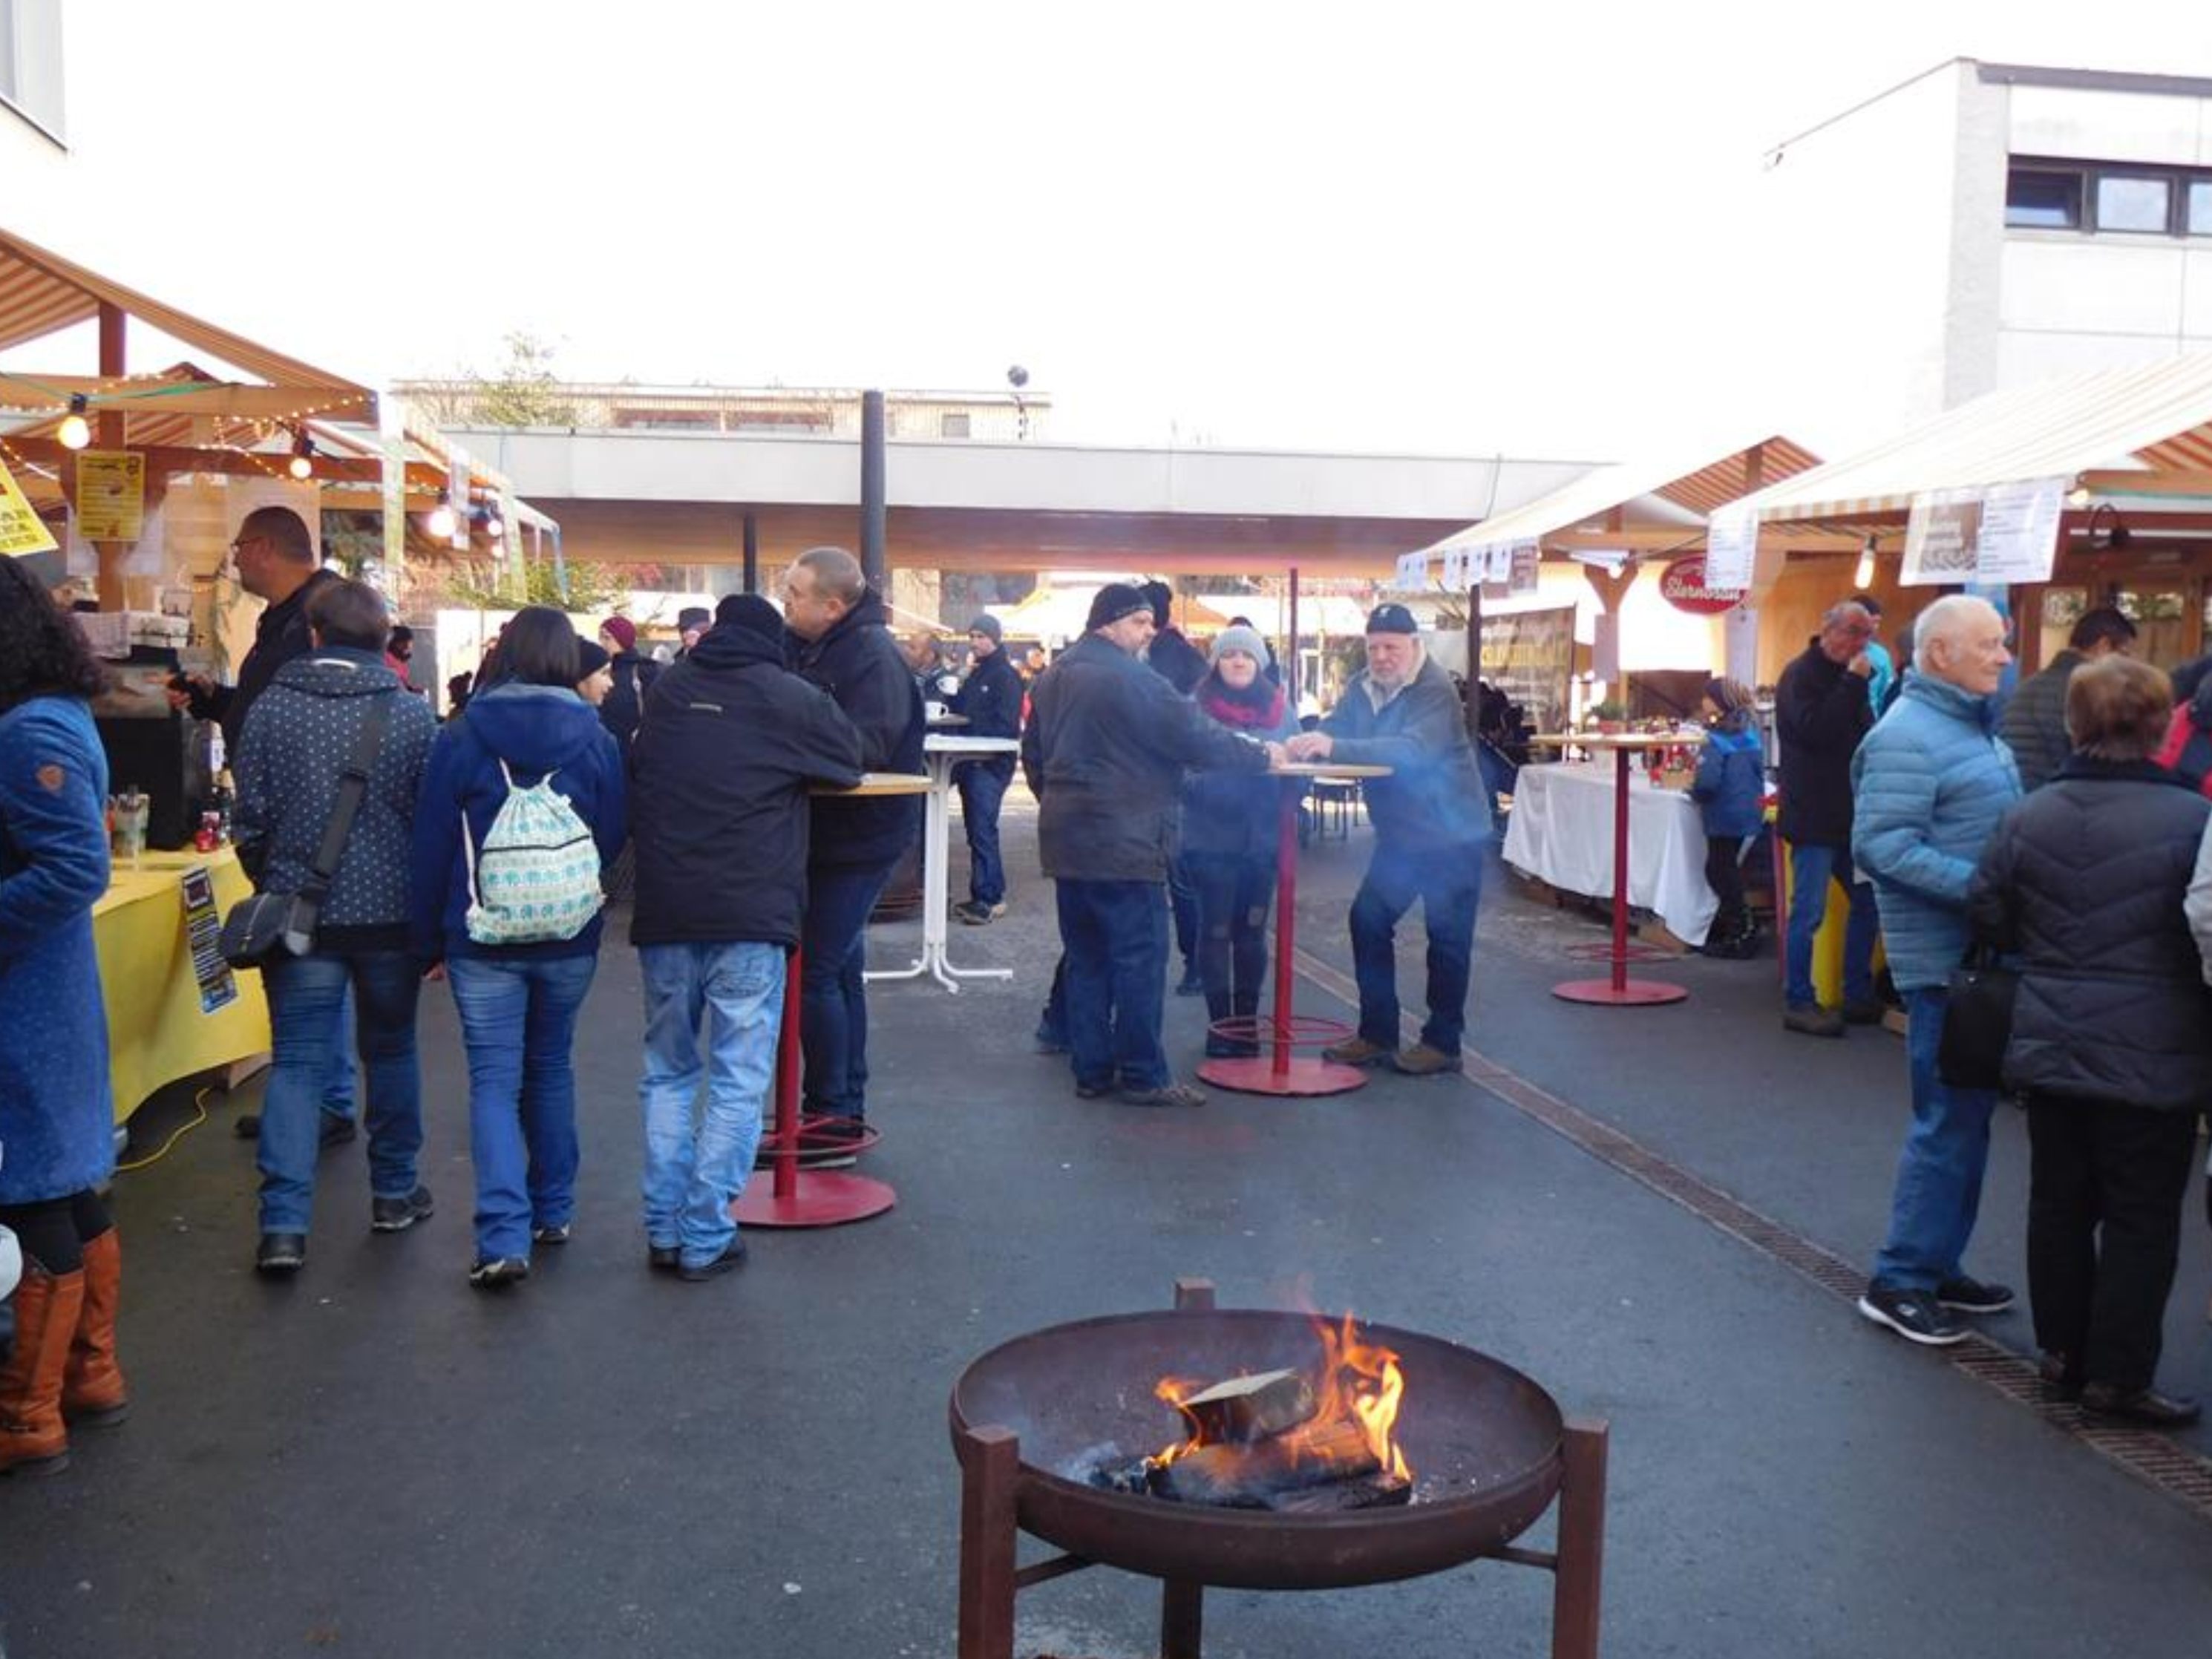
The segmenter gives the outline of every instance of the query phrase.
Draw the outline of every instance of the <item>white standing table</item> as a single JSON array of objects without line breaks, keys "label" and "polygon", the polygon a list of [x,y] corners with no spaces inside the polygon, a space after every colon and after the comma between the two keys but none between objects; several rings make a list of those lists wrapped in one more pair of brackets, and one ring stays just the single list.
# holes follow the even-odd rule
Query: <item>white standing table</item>
[{"label": "white standing table", "polygon": [[930,783],[925,803],[923,937],[921,954],[904,969],[867,971],[866,981],[917,978],[927,975],[957,994],[959,979],[1012,979],[1012,969],[964,969],[953,966],[947,959],[949,886],[949,801],[954,768],[963,761],[1018,751],[1017,738],[957,736],[932,732],[925,738],[925,763]]}]

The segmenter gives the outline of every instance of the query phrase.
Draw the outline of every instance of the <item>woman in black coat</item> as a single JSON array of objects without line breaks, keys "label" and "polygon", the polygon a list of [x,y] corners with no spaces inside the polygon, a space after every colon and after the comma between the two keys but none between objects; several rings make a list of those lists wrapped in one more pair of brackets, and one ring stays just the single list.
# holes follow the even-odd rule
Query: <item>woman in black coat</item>
[{"label": "woman in black coat", "polygon": [[2172,705],[2165,673],[2117,655],[2080,668],[2069,685],[2066,718],[2075,750],[2051,782],[2010,811],[1984,853],[1969,896],[1978,939],[2020,957],[2021,975],[2003,1077],[2027,1100],[2032,1146],[2027,1278],[2046,1383],[2094,1416],[2171,1427],[2196,1420],[2197,1402],[2160,1394],[2154,1385],[2194,1152],[2197,1115],[2212,1103],[2212,1001],[2183,905],[2212,805],[2152,762]]}]

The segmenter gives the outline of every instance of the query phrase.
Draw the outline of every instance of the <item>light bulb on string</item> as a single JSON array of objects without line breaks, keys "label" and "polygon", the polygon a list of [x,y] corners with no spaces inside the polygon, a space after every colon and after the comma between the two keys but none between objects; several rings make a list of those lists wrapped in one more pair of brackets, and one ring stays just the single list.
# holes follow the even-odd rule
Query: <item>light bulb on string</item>
[{"label": "light bulb on string", "polygon": [[432,538],[441,542],[451,540],[458,521],[451,503],[449,491],[441,490],[437,504],[427,517],[426,529]]},{"label": "light bulb on string", "polygon": [[307,481],[313,473],[313,458],[316,452],[313,441],[303,432],[296,437],[293,454],[288,464],[289,475],[295,480]]},{"label": "light bulb on string", "polygon": [[1876,538],[1871,534],[1866,538],[1855,569],[1853,585],[1855,588],[1863,591],[1872,585],[1875,570]]},{"label": "light bulb on string", "polygon": [[64,447],[74,451],[83,450],[91,441],[91,431],[86,414],[89,403],[85,394],[78,393],[70,397],[68,413],[60,422],[56,432],[57,440]]}]

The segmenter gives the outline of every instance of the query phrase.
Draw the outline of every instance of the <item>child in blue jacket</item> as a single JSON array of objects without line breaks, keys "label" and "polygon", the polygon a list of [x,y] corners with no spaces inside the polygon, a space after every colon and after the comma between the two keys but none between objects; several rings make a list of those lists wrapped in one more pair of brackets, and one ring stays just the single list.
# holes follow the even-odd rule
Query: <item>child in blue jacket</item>
[{"label": "child in blue jacket", "polygon": [[1756,928],[1745,899],[1741,860],[1746,841],[1759,833],[1765,782],[1763,744],[1756,726],[1753,692],[1737,681],[1717,678],[1708,682],[1703,697],[1709,732],[1692,789],[1692,799],[1700,804],[1707,841],[1706,878],[1720,903],[1704,948],[1710,956],[1746,957],[1756,951]]}]

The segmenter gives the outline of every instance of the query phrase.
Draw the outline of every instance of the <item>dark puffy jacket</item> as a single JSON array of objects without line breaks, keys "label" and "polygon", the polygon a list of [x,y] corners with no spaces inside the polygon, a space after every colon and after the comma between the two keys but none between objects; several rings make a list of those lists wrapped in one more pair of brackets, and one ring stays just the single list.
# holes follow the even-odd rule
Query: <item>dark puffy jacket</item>
[{"label": "dark puffy jacket", "polygon": [[2183,907],[2212,805],[2151,763],[2101,763],[2074,757],[2051,783],[2019,804],[2002,819],[1978,865],[1968,899],[1978,939],[2021,957],[2021,973],[2003,1076],[2021,1091],[2081,1097],[2148,1108],[2195,1112],[2212,1105],[2212,995]]},{"label": "dark puffy jacket", "polygon": [[455,957],[530,959],[592,954],[600,945],[604,916],[597,914],[573,939],[496,946],[482,945],[469,937],[465,921],[471,900],[467,849],[461,844],[464,827],[477,851],[509,795],[508,782],[527,786],[548,777],[592,833],[605,875],[620,853],[627,835],[627,781],[620,744],[587,702],[568,688],[526,685],[508,682],[473,697],[464,714],[441,728],[424,773],[413,838],[412,947],[424,962]]},{"label": "dark puffy jacket", "polygon": [[329,647],[288,662],[248,712],[234,770],[237,788],[235,825],[240,860],[264,890],[293,893],[303,886],[337,798],[340,779],[374,700],[383,699],[388,710],[382,743],[320,915],[318,944],[331,950],[406,947],[409,910],[410,844],[422,772],[437,725],[424,700],[405,692],[377,652]]},{"label": "dark puffy jacket", "polygon": [[1207,657],[1195,647],[1181,631],[1171,626],[1159,629],[1149,644],[1145,660],[1180,694],[1188,696],[1209,671]]},{"label": "dark puffy jacket", "polygon": [[240,664],[236,684],[192,696],[188,709],[196,718],[216,720],[222,729],[226,754],[235,757],[241,742],[246,719],[254,702],[269,688],[284,665],[311,649],[312,639],[306,615],[307,601],[319,586],[340,579],[333,573],[318,568],[287,600],[266,607],[257,622],[254,643]]},{"label": "dark puffy jacket", "polygon": [[[1020,736],[1025,687],[1000,648],[975,662],[950,702],[951,710],[969,720],[961,736],[1012,738]],[[970,764],[1011,780],[1014,765],[1013,754],[982,757]]]},{"label": "dark puffy jacket", "polygon": [[637,945],[680,942],[797,944],[805,897],[811,784],[850,788],[862,776],[862,742],[853,725],[827,694],[784,670],[776,645],[739,627],[714,628],[653,684],[633,752],[633,818],[637,887],[631,938]]},{"label": "dark puffy jacket", "polygon": [[1379,842],[1415,850],[1470,847],[1486,839],[1492,830],[1489,794],[1481,784],[1459,693],[1448,671],[1425,657],[1415,677],[1378,709],[1370,696],[1365,672],[1355,675],[1320,728],[1334,738],[1329,758],[1347,763],[1388,765],[1390,775],[1364,780],[1364,796]]},{"label": "dark puffy jacket", "polygon": [[[860,737],[863,770],[923,774],[926,723],[921,696],[886,626],[888,613],[880,598],[872,590],[817,640],[810,641],[787,632],[785,646],[787,666],[831,696]],[[809,860],[812,866],[855,866],[893,861],[914,844],[919,833],[921,796],[912,795],[854,800],[818,799],[814,805]]]},{"label": "dark puffy jacket", "polygon": [[2045,668],[2021,683],[2005,708],[1999,732],[2014,753],[2024,791],[2034,791],[2055,776],[2069,757],[2073,747],[2065,722],[2066,698],[2072,675],[2087,659],[2081,652],[2070,648],[2061,651]]},{"label": "dark puffy jacket", "polygon": [[1044,875],[1059,879],[1165,881],[1168,862],[1176,851],[1181,784],[1185,768],[1258,773],[1269,764],[1264,747],[1212,721],[1139,660],[1094,632],[1065,650],[1031,686],[1032,712],[1020,751],[1029,785],[1040,801],[1039,842]]},{"label": "dark puffy jacket", "polygon": [[599,720],[614,735],[624,757],[628,755],[642,715],[644,696],[659,673],[659,665],[632,650],[616,653],[610,661],[612,684],[598,709]]},{"label": "dark puffy jacket", "polygon": [[[1233,854],[1272,863],[1277,851],[1281,794],[1286,785],[1279,780],[1249,773],[1206,770],[1193,773],[1184,786],[1181,842],[1186,854]],[[1249,726],[1224,726],[1258,738],[1281,741],[1297,733],[1299,726],[1280,688],[1262,678],[1257,682],[1261,690],[1273,693],[1272,715]],[[1217,682],[1201,681],[1194,701],[1207,717],[1219,721],[1206,696]]]},{"label": "dark puffy jacket", "polygon": [[1785,838],[1796,844],[1848,848],[1853,828],[1852,758],[1873,721],[1868,679],[1829,659],[1815,638],[1808,649],[1785,668],[1776,690],[1775,713],[1779,746],[1779,830]]}]

